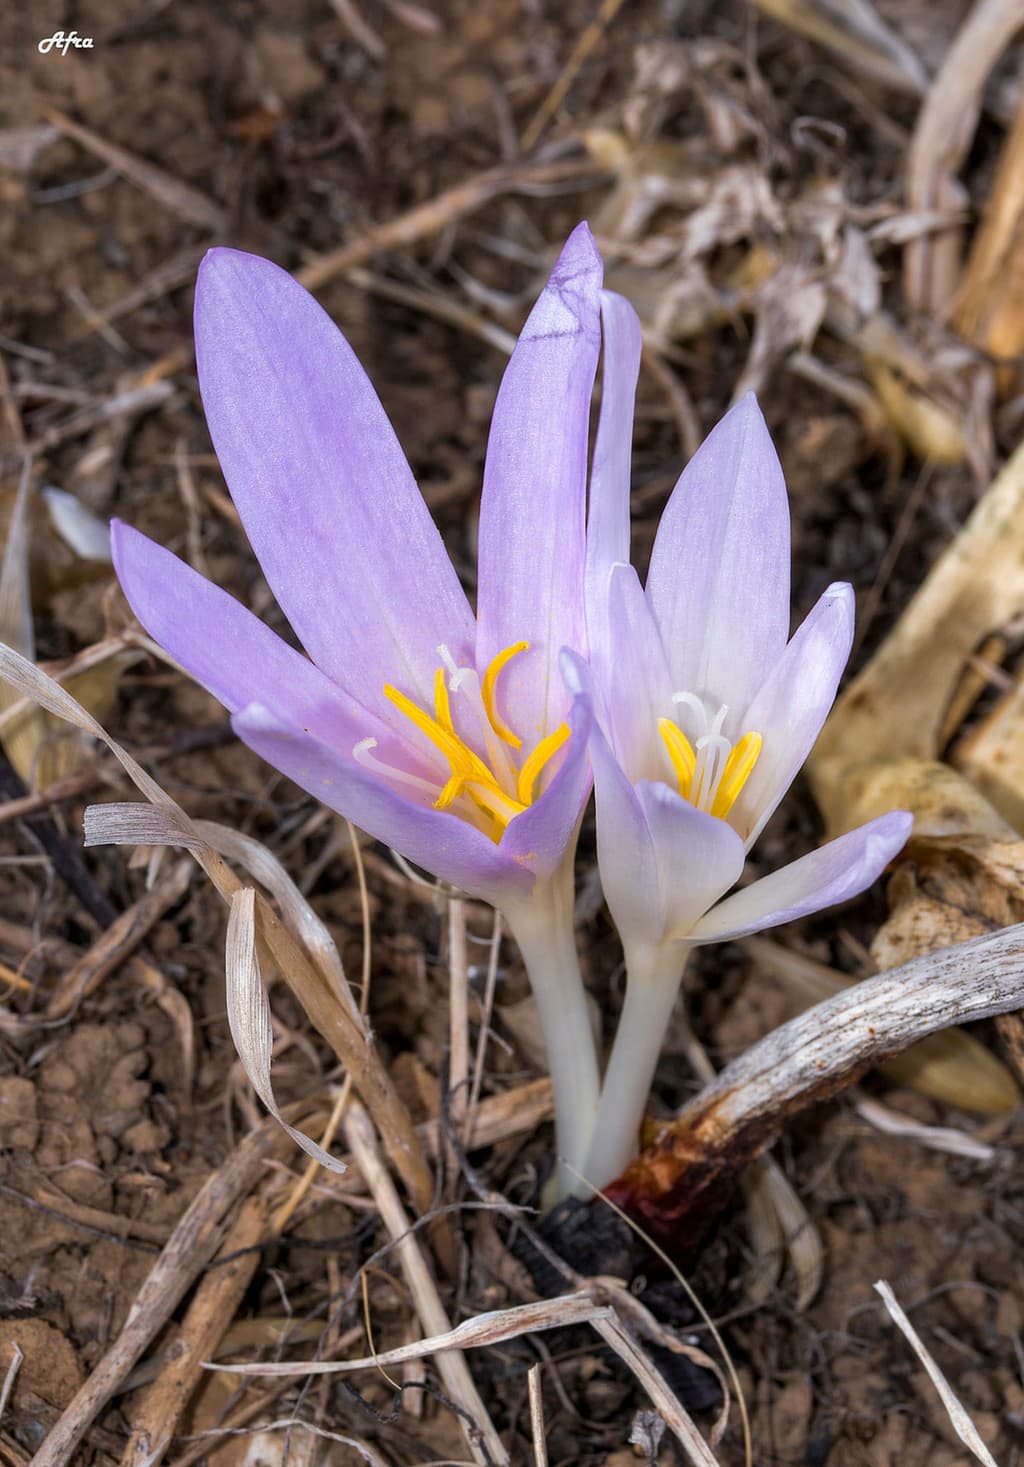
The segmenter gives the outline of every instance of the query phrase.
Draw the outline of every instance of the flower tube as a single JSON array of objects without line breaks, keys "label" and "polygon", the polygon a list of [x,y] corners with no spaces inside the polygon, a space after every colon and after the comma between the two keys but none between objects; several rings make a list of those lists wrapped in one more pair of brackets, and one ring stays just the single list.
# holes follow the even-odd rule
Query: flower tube
[{"label": "flower tube", "polygon": [[231,494],[265,577],[307,655],[294,651],[236,600],[139,533],[116,521],[111,531],[115,569],[132,608],[148,632],[228,709],[239,739],[308,792],[439,877],[498,907],[524,952],[549,1047],[560,1149],[578,1166],[593,1122],[599,1076],[572,934],[572,857],[590,784],[588,702],[568,694],[558,668],[560,651],[586,649],[583,585],[589,410],[600,344],[600,259],[585,223],[570,236],[519,338],[498,392],[488,443],[480,514],[478,603],[475,617],[383,408],[347,341],[315,300],[285,272],[268,261],[227,249],[212,249],[200,269],[194,310],[198,375],[209,428]]},{"label": "flower tube", "polygon": [[604,895],[625,947],[627,980],[624,1008],[605,1078],[594,1138],[584,1172],[598,1186],[619,1173],[633,1154],[650,1083],[688,954],[692,947],[769,928],[850,898],[865,889],[902,847],[913,823],[907,812],[893,811],[729,896],[744,869],[745,856],[806,759],[831,706],[853,641],[853,588],[840,582],[829,586],[793,637],[789,639],[789,513],[781,467],[755,398],[749,393],[717,426],[685,469],[666,506],[655,541],[645,588],[629,562],[629,451],[640,329],[629,303],[608,292],[603,297],[606,373],[592,489],[586,570],[591,666],[569,651],[563,660],[567,684],[595,715],[590,737],[596,795],[598,856]]}]

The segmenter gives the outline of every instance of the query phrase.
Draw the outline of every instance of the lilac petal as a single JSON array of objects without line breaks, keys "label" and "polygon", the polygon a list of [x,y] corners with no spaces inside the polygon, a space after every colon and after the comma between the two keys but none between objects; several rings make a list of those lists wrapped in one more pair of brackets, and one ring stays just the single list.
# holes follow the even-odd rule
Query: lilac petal
[{"label": "lilac petal", "polygon": [[412,803],[362,768],[346,754],[307,733],[294,730],[261,705],[252,703],[232,718],[233,728],[245,744],[302,788],[376,838],[398,850],[414,863],[472,894],[500,907],[504,897],[528,895],[534,876],[510,858],[493,841],[458,816]]},{"label": "lilac petal", "polygon": [[209,252],[200,269],[196,294],[195,327],[198,372],[209,428],[231,493],[267,580],[307,652],[326,673],[397,727],[400,716],[383,696],[387,681],[430,706],[438,645],[445,642],[459,662],[470,662],[474,628],[468,603],[383,408],[349,344],[321,307],[291,276],[268,261],[220,247]]},{"label": "lilac petal", "polygon": [[323,722],[334,731],[338,742],[352,744],[367,737],[391,737],[374,718],[228,593],[205,579],[177,557],[117,519],[111,525],[111,545],[115,569],[129,603],[145,630],[233,714],[256,699],[271,707],[278,716],[302,728]]},{"label": "lilac petal", "polygon": [[[602,887],[611,916],[624,943],[655,941],[663,926],[655,850],[644,812],[631,783],[615,757],[596,718],[591,719],[589,747],[594,772],[598,859]],[[593,710],[595,694],[591,670],[578,656],[564,652],[561,664],[566,685],[575,696],[584,698]]]},{"label": "lilac petal", "polygon": [[676,691],[693,691],[715,707],[725,704],[736,713],[748,704],[763,679],[765,668],[774,665],[785,647],[789,626],[789,510],[781,467],[756,399],[749,392],[718,424],[686,467],[663,513],[652,553],[647,590],[664,642]]},{"label": "lilac petal", "polygon": [[914,816],[904,811],[892,811],[856,829],[727,898],[706,914],[684,938],[695,943],[730,940],[790,921],[855,897],[872,883],[903,846],[911,831]]},{"label": "lilac petal", "polygon": [[745,855],[742,841],[726,822],[698,810],[665,783],[644,781],[635,788],[650,830],[657,860],[664,935],[686,933],[708,908],[736,883],[742,873]]},{"label": "lilac petal", "polygon": [[534,804],[510,822],[500,844],[501,853],[534,874],[544,876],[550,874],[574,848],[581,815],[589,797],[592,781],[588,747],[592,716],[588,700],[578,697],[573,701],[566,720],[570,728],[570,735],[561,766]]},{"label": "lilac petal", "polygon": [[532,650],[514,660],[503,675],[504,701],[515,713],[509,722],[528,745],[562,720],[568,702],[556,663],[561,647],[585,648],[583,595],[585,502],[590,403],[600,345],[599,294],[602,266],[588,227],[582,223],[570,236],[541,295],[526,322],[503,379],[495,406],[487,451],[479,527],[477,667],[481,672],[504,647],[526,639]]},{"label": "lilac petal", "polygon": [[749,850],[811,751],[831,707],[853,642],[855,602],[852,587],[845,583],[835,583],[826,590],[792,638],[744,714],[743,729],[761,732],[763,742],[760,757],[730,816],[730,822],[744,835]]},{"label": "lilac petal", "polygon": [[602,396],[591,471],[586,546],[586,574],[589,601],[591,582],[596,589],[603,587],[612,564],[630,561],[630,491],[634,402],[643,344],[639,320],[628,300],[612,291],[600,292],[603,341],[602,366]]},{"label": "lilac petal", "polygon": [[608,642],[606,659],[595,653],[592,659],[604,715],[603,720],[616,756],[632,781],[655,776],[666,764],[665,749],[658,730],[658,718],[675,714],[671,702],[672,685],[659,631],[635,570],[629,565],[615,565],[610,572],[607,596]]}]

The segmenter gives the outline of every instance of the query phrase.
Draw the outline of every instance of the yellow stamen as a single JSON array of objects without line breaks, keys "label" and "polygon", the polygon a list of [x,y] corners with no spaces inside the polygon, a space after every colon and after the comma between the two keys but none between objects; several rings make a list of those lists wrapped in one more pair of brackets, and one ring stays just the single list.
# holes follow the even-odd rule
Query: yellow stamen
[{"label": "yellow stamen", "polygon": [[[547,764],[570,737],[570,728],[564,723],[551,734],[543,738],[524,761],[516,779],[516,794],[507,793],[497,775],[455,730],[444,667],[435,672],[433,716],[389,683],[384,686],[385,696],[424,734],[448,762],[451,772],[433,805],[438,811],[450,808],[462,795],[470,800],[485,823],[485,832],[498,843],[510,822],[533,802],[536,783]],[[530,646],[525,640],[501,651],[490,663],[480,689],[484,710],[494,732],[518,749],[522,741],[502,723],[494,705],[497,677],[511,658]]]},{"label": "yellow stamen", "polygon": [[384,688],[384,693],[434,744],[449,762],[453,775],[459,775],[465,780],[472,779],[486,782],[493,781],[493,776],[482,761],[455,733],[448,730],[438,721],[425,712],[409,698],[388,683]]},{"label": "yellow stamen", "polygon": [[454,727],[451,714],[448,688],[444,668],[438,667],[435,673],[434,700],[436,721],[449,733],[454,735]]},{"label": "yellow stamen", "polygon": [[678,780],[680,794],[685,800],[690,797],[692,782],[696,767],[696,754],[688,738],[673,720],[663,717],[658,720],[658,729],[664,742]]},{"label": "yellow stamen", "polygon": [[434,804],[434,808],[439,810],[448,808],[463,790],[465,783],[464,775],[453,775],[447,782]]},{"label": "yellow stamen", "polygon": [[529,650],[529,642],[521,641],[512,644],[501,651],[493,658],[486,670],[481,685],[481,696],[487,716],[495,733],[513,748],[520,749],[523,741],[503,721],[497,711],[495,701],[497,680],[504,668],[512,658],[524,651]]},{"label": "yellow stamen", "polygon": [[495,820],[503,831],[511,819],[522,812],[527,807],[506,795],[492,779],[486,783],[469,778],[462,774],[455,774],[446,784],[435,804],[436,809],[447,809],[462,792],[469,796],[480,810]]},{"label": "yellow stamen", "polygon": [[759,758],[763,741],[760,732],[747,732],[733,747],[727,759],[711,809],[711,815],[721,818],[726,817],[742,790]]},{"label": "yellow stamen", "polygon": [[521,814],[527,807],[525,803],[520,803],[504,793],[495,781],[491,780],[486,784],[473,781],[466,781],[465,792],[479,808],[496,821],[502,832],[516,815]]},{"label": "yellow stamen", "polygon": [[544,768],[570,737],[570,728],[564,721],[555,730],[540,741],[524,762],[517,775],[517,796],[524,808],[533,802],[535,782]]}]

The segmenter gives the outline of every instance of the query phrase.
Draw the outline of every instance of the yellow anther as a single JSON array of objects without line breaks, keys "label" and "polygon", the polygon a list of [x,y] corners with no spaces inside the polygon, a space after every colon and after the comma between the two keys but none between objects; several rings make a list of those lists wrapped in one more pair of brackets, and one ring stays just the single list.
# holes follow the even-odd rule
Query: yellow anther
[{"label": "yellow anther", "polygon": [[658,729],[664,742],[678,780],[680,794],[685,800],[690,797],[692,782],[696,767],[696,754],[688,738],[673,720],[663,717],[658,720]]},{"label": "yellow anther", "polygon": [[520,803],[504,793],[493,779],[485,784],[477,781],[466,781],[465,792],[481,810],[494,819],[502,833],[513,818],[527,808],[526,803]]},{"label": "yellow anther", "polygon": [[495,704],[496,688],[498,677],[511,659],[522,652],[529,650],[529,642],[519,641],[505,648],[494,657],[487,668],[481,683],[481,696],[487,716],[495,733],[513,748],[520,749],[523,741],[503,721],[497,711]]},{"label": "yellow anther", "polygon": [[453,775],[460,775],[465,779],[481,779],[486,782],[494,778],[483,762],[455,733],[448,730],[437,720],[424,711],[406,695],[388,683],[384,688],[385,696],[429,738],[449,762]]},{"label": "yellow anther", "polygon": [[540,741],[524,762],[517,775],[517,796],[524,808],[533,803],[535,783],[545,766],[568,740],[571,732],[568,724],[563,722],[555,730]]},{"label": "yellow anther", "polygon": [[451,714],[448,688],[444,667],[438,667],[435,673],[434,696],[436,721],[449,733],[454,735],[454,727]]},{"label": "yellow anther", "polygon": [[[438,811],[450,808],[462,795],[473,803],[485,823],[485,834],[498,843],[509,823],[533,802],[535,785],[544,768],[570,737],[570,729],[565,723],[541,741],[524,761],[517,775],[515,795],[508,793],[496,775],[455,730],[444,667],[435,671],[433,716],[389,683],[383,688],[386,697],[424,734],[447,761],[451,772],[433,805]],[[518,749],[522,741],[502,724],[494,708],[495,684],[502,669],[514,655],[529,648],[527,642],[518,642],[498,654],[488,668],[480,690],[486,715],[495,733]]]},{"label": "yellow anther", "polygon": [[434,808],[439,810],[448,808],[461,793],[465,784],[465,777],[461,775],[453,775],[447,782],[434,804]]},{"label": "yellow anther", "polygon": [[711,815],[721,818],[726,818],[758,761],[763,741],[761,734],[751,731],[738,740],[727,758],[711,808]]}]

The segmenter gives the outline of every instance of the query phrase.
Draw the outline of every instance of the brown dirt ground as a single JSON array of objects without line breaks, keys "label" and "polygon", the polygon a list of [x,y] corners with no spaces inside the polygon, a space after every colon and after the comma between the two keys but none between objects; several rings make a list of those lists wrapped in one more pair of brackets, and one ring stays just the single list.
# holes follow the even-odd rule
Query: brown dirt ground
[{"label": "brown dirt ground", "polygon": [[[43,483],[73,492],[102,519],[116,512],[181,553],[198,551],[209,575],[281,625],[220,485],[187,356],[159,404],[106,424],[90,413],[190,341],[191,277],[212,232],[184,216],[180,198],[154,198],[81,143],[44,132],[48,105],[218,203],[226,239],[294,268],[505,159],[596,8],[579,0],[448,0],[429,33],[397,5],[359,3],[379,42],[359,41],[322,2],[41,4],[0,18],[0,340],[16,409]],[[123,965],[64,1022],[42,1021],[48,990],[108,920],[58,874],[52,842],[78,853],[84,794],[45,814],[50,845],[30,821],[0,824],[0,960],[28,982],[11,990],[0,1034],[0,1373],[18,1346],[25,1356],[0,1423],[0,1461],[25,1462],[121,1328],[162,1243],[197,1190],[259,1116],[238,1071],[223,1009],[223,908],[199,876],[148,936],[144,957],[163,978],[145,986]],[[759,1308],[745,1298],[750,1248],[742,1206],[730,1208],[689,1270],[722,1329],[749,1398],[757,1467],[958,1467],[968,1461],[913,1356],[888,1323],[870,1285],[889,1278],[1001,1464],[1017,1463],[1024,1443],[1024,1192],[1020,1118],[988,1128],[998,1160],[975,1163],[874,1134],[843,1099],[810,1112],[777,1149],[826,1247],[825,1284],[811,1308],[796,1313],[788,1274]],[[712,222],[700,259],[716,289],[733,291],[733,312],[674,335],[669,360],[704,431],[720,416],[748,356],[752,315],[741,283],[763,249],[800,266],[801,289],[830,269],[797,204],[832,188],[833,211],[864,226],[897,206],[915,99],[878,86],[740,3],[627,3],[584,65],[546,138],[549,159],[577,157],[579,176],[502,197],[418,243],[367,260],[376,277],[461,302],[515,331],[551,248],[584,213],[624,239],[621,199],[572,146],[586,129],[624,130],[636,152],[625,182],[709,187],[728,164],[748,167],[763,179],[779,218],[759,217],[750,177]],[[795,523],[794,611],[802,614],[829,579],[850,578],[871,612],[860,657],[876,643],[978,496],[979,478],[965,462],[934,468],[908,527],[902,520],[922,467],[914,455],[872,437],[847,405],[778,364],[795,345],[772,317],[761,397],[788,471]],[[332,929],[351,974],[361,966],[361,906],[346,836],[228,736],[217,704],[147,657],[122,672],[107,723],[189,810],[256,834],[281,855]],[[504,359],[477,334],[341,276],[320,291],[373,377],[468,585],[485,428]],[[530,1460],[525,1370],[543,1355],[551,1463],[627,1463],[631,1416],[646,1403],[624,1370],[582,1332],[515,1341],[473,1358],[482,1392],[517,1461]],[[370,848],[374,1028],[406,1096],[422,1115],[435,1108],[448,1033],[441,917]],[[345,1291],[381,1240],[373,1213],[316,1188],[285,1234],[265,1248],[236,1320],[320,1321],[341,1298],[340,1331],[362,1321],[362,1302]],[[269,1400],[259,1422],[303,1416],[327,1431],[364,1437],[388,1463],[417,1463],[465,1454],[451,1411],[436,1402],[392,1418],[386,1385],[360,1376],[361,1399],[340,1385]],[[40,510],[33,518],[33,595],[39,659],[64,658],[130,622],[109,570],[69,553]],[[747,1044],[788,1013],[784,994],[727,949],[703,955],[687,978],[696,1027],[719,1059]],[[487,1214],[467,1212],[450,1306],[454,1319],[535,1297],[527,1256]],[[681,459],[677,408],[644,376],[636,460],[637,548],[642,559]],[[287,994],[274,995],[281,1047],[274,1078],[283,1100],[312,1094],[332,1073],[332,1060]],[[785,936],[804,951],[852,971],[885,912],[880,892]],[[708,192],[651,207],[629,241],[657,308],[684,223]],[[551,1141],[547,1130],[477,1157],[488,1182],[519,1202],[535,1200]],[[580,931],[588,977],[601,1010],[614,1013],[621,977],[607,918],[593,911]],[[931,64],[944,53],[964,7],[907,2],[886,8]],[[819,829],[810,798],[798,788],[756,854],[764,870],[809,848]],[[120,1459],[140,1393],[126,1388],[100,1414],[75,1461]],[[998,96],[983,116],[965,174],[971,212],[986,195],[1006,120]],[[81,857],[98,893],[120,910],[144,891],[124,851],[96,850]],[[368,1291],[377,1348],[405,1339],[409,1305],[382,1263]],[[874,246],[880,297],[932,361],[935,337],[901,305],[897,248]],[[181,1420],[169,1459],[181,1460],[189,1431],[217,1423],[234,1398],[215,1378]],[[867,1087],[919,1120],[977,1129],[977,1120],[869,1079]],[[508,1030],[490,1050],[487,1094],[534,1073]],[[317,1440],[299,1431],[262,1436],[252,1462],[308,1458]],[[652,1275],[648,1285],[662,1315],[704,1344],[675,1285]],[[693,1089],[670,1045],[658,1079],[659,1110]],[[1014,397],[989,419],[996,458],[1012,445],[1021,413]],[[36,41],[73,24],[95,48],[42,56]],[[497,998],[507,1006],[526,994],[514,952],[505,951]],[[848,345],[835,335],[814,350],[859,379]],[[707,1423],[716,1392],[692,1378],[678,1385]],[[6,444],[5,504],[11,504],[20,458],[13,431]],[[245,1438],[219,1440],[208,1461],[243,1461]],[[743,1460],[734,1413],[720,1460]],[[970,394],[972,366],[937,390]],[[485,937],[490,919],[471,907],[470,930]],[[336,1443],[323,1460],[359,1460]],[[666,1437],[658,1461],[683,1460]],[[145,299],[113,312],[143,282]]]}]

